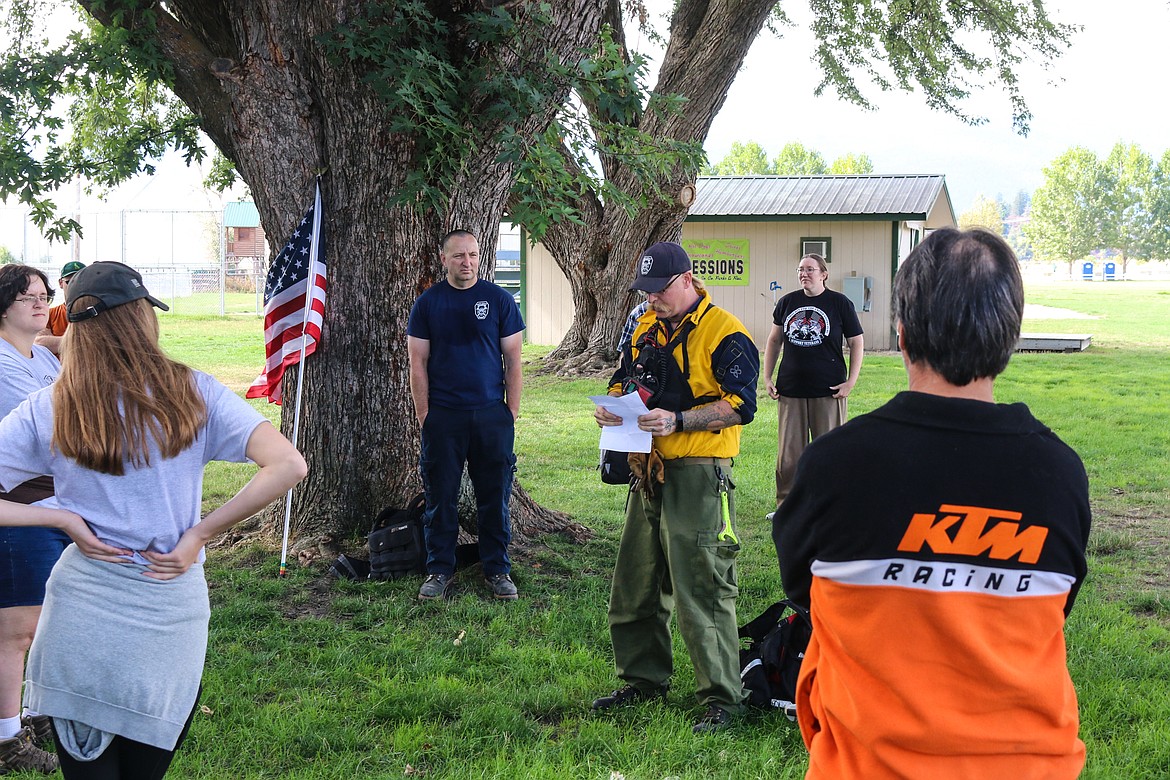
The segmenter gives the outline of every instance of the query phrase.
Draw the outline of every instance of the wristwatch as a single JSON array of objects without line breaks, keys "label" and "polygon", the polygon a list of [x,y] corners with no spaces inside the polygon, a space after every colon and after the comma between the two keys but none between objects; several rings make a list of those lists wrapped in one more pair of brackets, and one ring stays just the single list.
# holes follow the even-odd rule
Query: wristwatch
[{"label": "wristwatch", "polygon": [[681,412],[675,412],[675,426],[677,431],[683,431],[683,416]]}]

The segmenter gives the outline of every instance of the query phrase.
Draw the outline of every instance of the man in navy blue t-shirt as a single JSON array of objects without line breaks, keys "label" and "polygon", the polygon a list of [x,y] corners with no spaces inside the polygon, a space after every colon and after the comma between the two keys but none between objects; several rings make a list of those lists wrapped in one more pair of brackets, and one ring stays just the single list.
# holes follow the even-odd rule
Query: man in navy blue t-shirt
[{"label": "man in navy blue t-shirt", "polygon": [[513,297],[499,286],[478,277],[480,261],[477,238],[465,230],[454,230],[442,239],[440,257],[447,276],[420,295],[412,308],[407,327],[411,393],[422,437],[420,465],[427,505],[423,529],[427,550],[427,576],[418,593],[422,601],[446,596],[455,569],[455,551],[459,527],[457,508],[460,483],[465,462],[477,497],[479,550],[485,577],[496,599],[517,599],[517,590],[510,577],[510,561],[507,550],[511,533],[508,507],[515,464],[514,423],[519,413],[521,390],[521,346],[524,323]]}]

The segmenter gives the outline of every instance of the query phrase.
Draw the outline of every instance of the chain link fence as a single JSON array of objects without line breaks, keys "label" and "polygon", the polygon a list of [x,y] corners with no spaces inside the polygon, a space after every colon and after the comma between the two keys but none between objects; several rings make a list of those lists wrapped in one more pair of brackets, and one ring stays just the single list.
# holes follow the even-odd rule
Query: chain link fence
[{"label": "chain link fence", "polygon": [[262,239],[249,245],[250,256],[235,255],[242,245],[233,243],[236,229],[224,227],[224,212],[211,210],[130,209],[82,212],[78,217],[83,229],[83,236],[67,244],[48,242],[32,225],[26,213],[5,207],[0,213],[10,259],[36,267],[47,275],[55,289],[63,265],[75,258],[88,265],[98,261],[118,261],[139,270],[150,293],[170,306],[168,315],[262,315],[266,247]]},{"label": "chain link fence", "polygon": [[[41,269],[55,288],[63,265],[75,259],[88,264],[99,261],[118,261],[139,270],[150,293],[170,306],[170,315],[263,316],[263,294],[268,250],[262,233],[257,235],[256,228],[238,227],[224,217],[230,210],[130,209],[81,211],[77,217],[83,228],[82,236],[67,244],[53,243],[41,236],[23,207],[0,206],[0,245],[12,259]],[[495,281],[521,301],[522,234],[519,227],[504,222],[500,228],[495,267]]]},{"label": "chain link fence", "polygon": [[263,311],[264,274],[253,269],[228,268],[223,265],[179,268],[136,266],[151,293],[170,306],[170,314],[197,315],[260,315]]},{"label": "chain link fence", "polygon": [[[250,270],[230,269],[223,266],[181,267],[153,266],[128,263],[142,275],[144,284],[151,294],[169,306],[169,312],[157,312],[163,317],[174,315],[210,315],[214,316],[243,315],[261,316],[263,312],[264,274]],[[55,288],[61,268],[40,263],[31,263],[46,274]],[[53,303],[61,303],[59,296]]]}]

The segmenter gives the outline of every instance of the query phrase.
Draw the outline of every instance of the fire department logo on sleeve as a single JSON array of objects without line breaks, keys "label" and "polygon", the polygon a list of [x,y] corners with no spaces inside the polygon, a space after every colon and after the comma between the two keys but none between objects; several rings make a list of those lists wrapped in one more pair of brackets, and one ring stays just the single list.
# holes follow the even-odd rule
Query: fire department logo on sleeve
[{"label": "fire department logo on sleeve", "polygon": [[653,263],[653,257],[650,255],[646,255],[642,257],[640,267],[640,274],[644,276],[648,274],[652,267]]},{"label": "fire department logo on sleeve", "polygon": [[819,308],[812,306],[803,306],[793,311],[788,317],[785,323],[785,333],[788,341],[796,346],[807,347],[818,346],[830,335],[831,325],[828,316]]},{"label": "fire department logo on sleeve", "polygon": [[489,311],[489,303],[486,301],[479,301],[475,303],[474,310],[475,315],[478,320],[484,320],[487,318]]}]

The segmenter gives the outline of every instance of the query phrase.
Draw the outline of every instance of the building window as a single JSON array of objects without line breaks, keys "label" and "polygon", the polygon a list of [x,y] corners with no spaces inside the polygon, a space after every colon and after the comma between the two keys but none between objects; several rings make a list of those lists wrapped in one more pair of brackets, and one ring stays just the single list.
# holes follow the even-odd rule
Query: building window
[{"label": "building window", "polygon": [[801,249],[800,256],[803,257],[809,254],[817,254],[824,258],[826,263],[831,262],[831,237],[801,237]]}]

